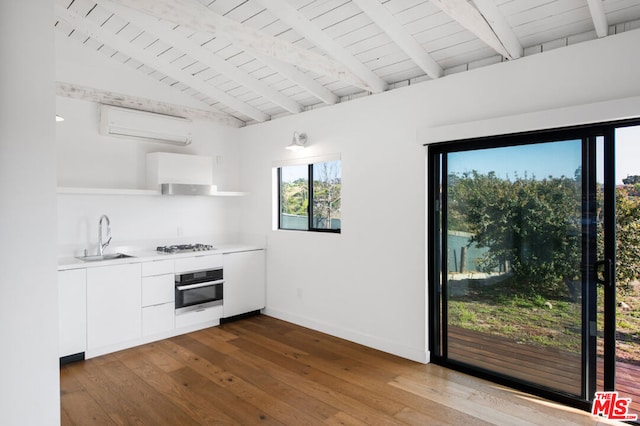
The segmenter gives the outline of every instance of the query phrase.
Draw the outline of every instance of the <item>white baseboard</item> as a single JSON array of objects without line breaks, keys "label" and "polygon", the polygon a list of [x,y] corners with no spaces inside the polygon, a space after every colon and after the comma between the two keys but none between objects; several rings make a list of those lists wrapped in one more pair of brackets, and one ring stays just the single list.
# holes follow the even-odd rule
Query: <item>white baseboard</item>
[{"label": "white baseboard", "polygon": [[324,323],[308,318],[268,308],[262,311],[263,314],[321,332],[388,353],[417,362],[425,364],[430,362],[430,354],[428,350],[422,350],[408,347],[388,340],[347,329]]},{"label": "white baseboard", "polygon": [[210,327],[219,326],[220,320],[218,319],[213,320],[177,328],[147,336],[142,337],[124,342],[92,349],[87,349],[85,352],[85,359],[88,359],[114,352],[149,343],[169,338]]}]

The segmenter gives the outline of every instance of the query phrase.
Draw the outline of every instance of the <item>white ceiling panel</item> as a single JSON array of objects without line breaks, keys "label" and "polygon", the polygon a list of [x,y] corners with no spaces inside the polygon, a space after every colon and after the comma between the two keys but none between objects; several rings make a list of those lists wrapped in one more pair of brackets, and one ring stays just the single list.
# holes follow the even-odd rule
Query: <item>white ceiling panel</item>
[{"label": "white ceiling panel", "polygon": [[[482,40],[490,41],[450,11],[444,12],[430,0],[375,0],[384,6],[375,20],[350,0],[285,0],[281,2],[262,0],[186,0],[176,7],[173,0],[56,0],[57,19],[54,27],[66,37],[65,42],[81,44],[88,51],[111,58],[116,64],[135,69],[147,76],[220,111],[248,125],[316,107],[376,93],[363,76],[362,69],[391,89],[413,82],[430,80],[423,69],[409,55],[383,28],[391,28],[382,16],[417,42],[417,48],[434,60],[446,75],[482,66],[488,66],[505,60]],[[542,52],[595,38],[594,24],[587,0],[495,0],[495,10],[526,53]],[[603,0],[604,14],[611,33],[640,28],[640,0]],[[283,7],[303,21],[280,20]],[[480,0],[467,0],[481,14],[490,12],[481,6]],[[487,27],[500,37],[505,29]],[[311,26],[321,33],[308,32],[305,26]],[[357,72],[353,61],[363,67]],[[493,21],[485,16],[484,26]],[[169,15],[163,7],[175,9]],[[318,34],[327,40],[319,41]]]}]

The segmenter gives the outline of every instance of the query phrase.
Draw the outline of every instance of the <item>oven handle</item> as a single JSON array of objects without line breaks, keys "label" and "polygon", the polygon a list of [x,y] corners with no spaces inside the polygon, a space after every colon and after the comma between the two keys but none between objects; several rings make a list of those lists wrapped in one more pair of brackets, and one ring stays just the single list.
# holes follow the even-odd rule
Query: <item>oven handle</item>
[{"label": "oven handle", "polygon": [[217,281],[213,281],[195,284],[180,286],[176,286],[176,289],[180,291],[187,290],[204,287],[213,285],[222,284],[224,283],[224,280],[215,280]]}]

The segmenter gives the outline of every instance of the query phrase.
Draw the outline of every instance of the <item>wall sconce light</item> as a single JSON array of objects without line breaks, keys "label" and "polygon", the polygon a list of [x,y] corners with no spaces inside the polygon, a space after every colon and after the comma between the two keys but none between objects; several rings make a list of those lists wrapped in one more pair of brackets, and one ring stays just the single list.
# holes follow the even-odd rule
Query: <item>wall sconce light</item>
[{"label": "wall sconce light", "polygon": [[304,148],[307,141],[307,135],[304,133],[300,133],[296,131],[295,133],[294,131],[292,142],[285,148],[294,151],[300,150]]},{"label": "wall sconce light", "polygon": [[58,115],[56,115],[56,122],[60,122],[64,121],[64,118]]}]

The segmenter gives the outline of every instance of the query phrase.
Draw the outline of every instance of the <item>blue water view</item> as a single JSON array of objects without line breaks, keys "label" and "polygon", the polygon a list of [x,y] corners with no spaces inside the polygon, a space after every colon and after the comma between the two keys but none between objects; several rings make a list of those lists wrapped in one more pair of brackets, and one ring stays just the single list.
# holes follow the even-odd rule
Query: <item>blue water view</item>
[{"label": "blue water view", "polygon": [[476,247],[474,243],[469,246],[469,242],[472,235],[471,233],[450,231],[447,238],[448,256],[448,272],[458,272],[462,271],[460,261],[461,263],[461,256],[462,248],[466,247],[466,258],[464,271],[469,272],[482,272],[480,267],[478,261],[489,249],[485,247],[480,248]]}]

